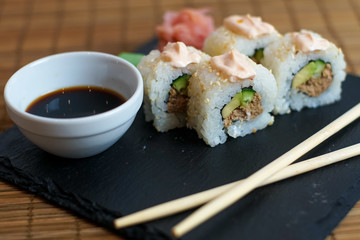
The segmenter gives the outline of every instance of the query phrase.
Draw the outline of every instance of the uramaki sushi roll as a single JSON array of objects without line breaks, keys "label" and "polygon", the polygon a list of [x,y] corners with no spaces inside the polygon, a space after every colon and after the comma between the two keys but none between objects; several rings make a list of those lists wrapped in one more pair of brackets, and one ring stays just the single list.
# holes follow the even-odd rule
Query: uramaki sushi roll
[{"label": "uramaki sushi roll", "polygon": [[274,113],[280,114],[289,113],[291,109],[299,111],[305,107],[313,108],[332,103],[340,99],[341,95],[341,84],[345,79],[346,75],[345,70],[346,65],[342,51],[332,43],[312,31],[302,30],[302,31],[285,34],[283,39],[278,40],[267,47],[264,52],[263,65],[272,70],[278,85],[278,94],[275,105]]},{"label": "uramaki sushi roll", "polygon": [[210,55],[214,56],[223,54],[234,48],[241,53],[246,55],[256,62],[259,63],[263,55],[263,49],[272,42],[281,36],[274,27],[270,24],[262,21],[261,17],[255,17],[248,15],[243,16],[241,15],[233,15],[224,19],[223,25],[210,34],[208,38],[205,41],[203,51]]},{"label": "uramaki sushi roll", "polygon": [[188,103],[187,124],[188,127],[197,131],[199,137],[203,139],[207,144],[213,147],[226,141],[228,135],[234,138],[252,133],[264,128],[273,123],[274,119],[270,113],[273,109],[273,106],[277,91],[275,79],[268,69],[254,62],[246,56],[233,49],[227,53],[219,56],[212,57],[210,60],[198,65],[196,72],[192,76],[188,89],[188,93],[190,98]]},{"label": "uramaki sushi roll", "polygon": [[183,42],[167,43],[162,52],[158,50],[152,50],[148,55],[143,57],[141,61],[137,66],[143,78],[144,84],[144,109],[146,121],[152,121],[155,128],[160,132],[164,132],[174,128],[186,126],[186,108],[188,99],[187,92],[187,87],[191,76],[196,69],[196,65],[205,59],[211,58],[202,52],[192,47],[186,46]]}]

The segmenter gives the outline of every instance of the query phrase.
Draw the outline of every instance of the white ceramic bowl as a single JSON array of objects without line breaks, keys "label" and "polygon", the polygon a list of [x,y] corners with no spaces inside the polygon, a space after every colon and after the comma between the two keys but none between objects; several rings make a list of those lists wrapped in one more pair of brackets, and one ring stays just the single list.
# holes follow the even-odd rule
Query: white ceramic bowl
[{"label": "white ceramic bowl", "polygon": [[[69,52],[46,57],[33,62],[18,70],[7,82],[4,93],[7,110],[10,117],[28,139],[47,152],[63,157],[72,158],[82,158],[97,154],[105,150],[115,143],[130,127],[142,103],[143,95],[143,84],[141,75],[135,67],[126,61],[114,55],[96,52]],[[109,111],[95,115],[84,117],[63,119],[42,117],[27,113],[26,109],[31,102],[40,96],[62,88],[76,86],[88,86],[88,85],[104,87],[111,89],[119,93],[127,99],[125,103]]]}]

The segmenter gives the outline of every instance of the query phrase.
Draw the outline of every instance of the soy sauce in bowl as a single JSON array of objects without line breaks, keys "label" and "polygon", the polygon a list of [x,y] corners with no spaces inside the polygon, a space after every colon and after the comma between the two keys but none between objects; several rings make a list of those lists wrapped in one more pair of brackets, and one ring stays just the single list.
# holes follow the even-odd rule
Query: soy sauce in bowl
[{"label": "soy sauce in bowl", "polygon": [[96,86],[78,86],[72,87],[64,88],[51,92],[36,99],[27,107],[26,112],[40,116],[52,118],[74,118],[90,116],[108,111],[117,107],[124,103],[126,100],[123,96],[116,92],[109,89]]}]

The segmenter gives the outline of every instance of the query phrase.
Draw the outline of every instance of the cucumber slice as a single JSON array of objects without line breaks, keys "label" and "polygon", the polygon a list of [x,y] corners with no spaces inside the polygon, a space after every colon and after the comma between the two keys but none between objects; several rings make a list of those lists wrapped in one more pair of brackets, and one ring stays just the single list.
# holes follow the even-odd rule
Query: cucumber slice
[{"label": "cucumber slice", "polygon": [[314,72],[314,75],[312,76],[320,75],[324,69],[326,65],[326,63],[325,62],[321,60],[316,60],[318,61],[314,61],[316,68]]},{"label": "cucumber slice", "polygon": [[318,77],[321,73],[325,67],[326,63],[324,61],[320,60],[315,60],[317,61],[312,61],[310,62],[301,69],[294,77],[292,83],[292,88],[295,88],[304,83],[313,77]]},{"label": "cucumber slice", "polygon": [[231,115],[232,111],[233,111],[238,107],[240,106],[245,107],[251,102],[256,92],[255,90],[247,88],[244,88],[243,90],[235,95],[228,104],[226,104],[224,108],[222,110],[222,116],[224,119]]},{"label": "cucumber slice", "polygon": [[253,60],[257,63],[260,63],[260,61],[264,56],[263,51],[265,50],[262,48],[258,49],[256,49],[254,55],[250,58],[255,59]]},{"label": "cucumber slice", "polygon": [[182,92],[186,91],[187,87],[189,83],[189,78],[190,80],[191,75],[184,74],[173,81],[172,85],[178,92]]},{"label": "cucumber slice", "polygon": [[242,90],[242,97],[241,106],[246,106],[250,103],[251,103],[252,100],[254,95],[255,95],[256,91],[252,89],[246,88]]}]

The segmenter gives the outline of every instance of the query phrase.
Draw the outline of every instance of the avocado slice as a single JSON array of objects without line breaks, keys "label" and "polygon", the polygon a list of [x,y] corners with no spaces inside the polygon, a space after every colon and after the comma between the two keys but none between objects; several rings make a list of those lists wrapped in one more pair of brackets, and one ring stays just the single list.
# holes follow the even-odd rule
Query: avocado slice
[{"label": "avocado slice", "polygon": [[187,87],[189,83],[189,78],[190,80],[191,75],[184,74],[173,81],[172,86],[179,92],[183,92],[187,90]]},{"label": "avocado slice", "polygon": [[254,54],[251,58],[257,63],[260,63],[260,61],[264,56],[263,51],[265,50],[262,48],[258,49],[256,49]]},{"label": "avocado slice", "polygon": [[240,92],[235,95],[228,104],[226,104],[224,108],[222,110],[222,116],[224,119],[231,115],[232,111],[236,109],[236,108],[240,106],[245,107],[251,102],[256,92],[255,90],[249,88],[245,88]]},{"label": "avocado slice", "polygon": [[225,106],[222,110],[222,116],[224,119],[231,115],[232,111],[241,105],[242,93],[243,92],[239,92],[233,97],[229,103],[225,105]]},{"label": "avocado slice", "polygon": [[315,60],[317,61],[312,61],[310,62],[301,69],[294,77],[292,83],[292,88],[295,88],[299,86],[307,81],[313,77],[315,77],[319,76],[325,67],[326,63],[324,61],[320,60]]}]

